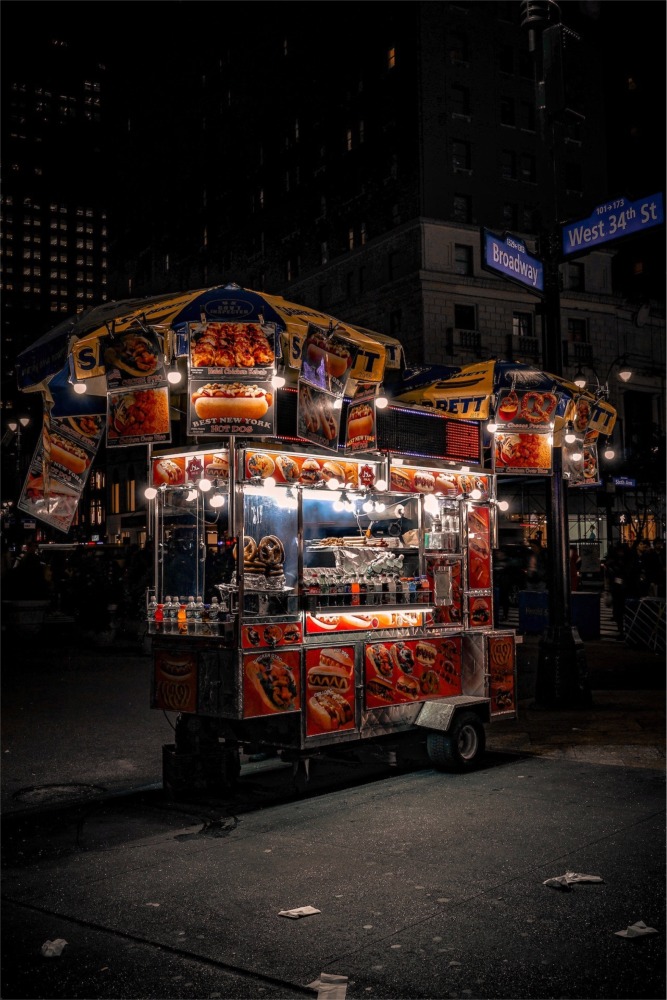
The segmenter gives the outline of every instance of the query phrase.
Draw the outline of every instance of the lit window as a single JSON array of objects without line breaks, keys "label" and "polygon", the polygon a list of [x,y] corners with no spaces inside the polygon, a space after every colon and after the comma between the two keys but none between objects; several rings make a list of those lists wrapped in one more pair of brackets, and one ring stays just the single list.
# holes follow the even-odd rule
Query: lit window
[{"label": "lit window", "polygon": [[394,47],[391,47],[388,51],[387,59],[387,63],[388,69],[393,69],[396,64],[396,51]]}]

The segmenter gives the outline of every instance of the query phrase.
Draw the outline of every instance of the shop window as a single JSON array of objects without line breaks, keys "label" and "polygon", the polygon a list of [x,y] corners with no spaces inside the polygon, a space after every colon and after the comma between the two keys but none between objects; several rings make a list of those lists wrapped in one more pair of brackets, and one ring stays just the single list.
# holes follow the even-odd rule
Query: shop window
[{"label": "shop window", "polygon": [[120,514],[120,483],[117,471],[114,475],[110,488],[110,510],[112,514]]},{"label": "shop window", "polygon": [[465,276],[472,276],[473,272],[473,250],[471,246],[456,244],[454,248],[454,273]]},{"label": "shop window", "polygon": [[471,223],[472,219],[472,200],[469,195],[455,194],[453,200],[453,220],[464,223]]},{"label": "shop window", "polygon": [[476,330],[476,311],[475,306],[471,305],[455,304],[454,309],[454,320],[456,329],[463,330],[472,331]]}]

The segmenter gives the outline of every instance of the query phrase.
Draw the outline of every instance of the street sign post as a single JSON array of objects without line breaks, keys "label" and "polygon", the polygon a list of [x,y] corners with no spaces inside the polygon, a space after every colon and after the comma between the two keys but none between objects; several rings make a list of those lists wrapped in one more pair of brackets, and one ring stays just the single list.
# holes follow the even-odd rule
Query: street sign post
[{"label": "street sign post", "polygon": [[542,261],[528,254],[525,245],[521,239],[506,233],[502,238],[483,228],[481,233],[482,245],[482,268],[503,276],[540,295],[544,293],[544,266]]},{"label": "street sign post", "polygon": [[562,226],[562,254],[564,258],[588,252],[600,245],[639,233],[664,223],[664,214],[663,193],[658,193],[632,201],[623,197],[597,206],[588,218],[574,222],[570,222]]}]

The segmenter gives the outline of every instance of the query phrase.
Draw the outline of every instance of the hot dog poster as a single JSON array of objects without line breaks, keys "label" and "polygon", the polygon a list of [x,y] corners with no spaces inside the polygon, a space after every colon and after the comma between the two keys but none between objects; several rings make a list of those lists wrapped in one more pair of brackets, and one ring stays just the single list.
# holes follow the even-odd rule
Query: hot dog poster
[{"label": "hot dog poster", "polygon": [[423,613],[419,612],[386,612],[379,611],[371,613],[349,614],[345,613],[337,614],[322,614],[318,615],[306,612],[306,631],[307,635],[333,633],[351,631],[365,631],[378,628],[415,627],[422,625]]},{"label": "hot dog poster", "polygon": [[331,393],[315,388],[299,377],[297,423],[297,433],[300,437],[312,442],[321,448],[337,451],[342,410],[340,406],[340,399]]},{"label": "hot dog poster", "polygon": [[377,440],[375,414],[374,394],[370,394],[356,397],[349,407],[347,414],[346,439],[346,447],[351,450],[374,450],[377,446]]},{"label": "hot dog poster", "polygon": [[129,330],[110,339],[105,347],[104,358],[107,387],[110,390],[132,387],[153,387],[167,384],[164,362],[164,353],[157,334],[149,329],[141,329]]},{"label": "hot dog poster", "polygon": [[51,418],[49,422],[44,422],[43,432],[37,442],[17,506],[25,512],[64,532],[69,531],[105,427],[105,419],[101,414],[75,417]]},{"label": "hot dog poster", "polygon": [[167,386],[155,388],[138,389],[107,394],[107,447],[113,448],[148,443],[167,443],[171,441],[169,390]]},{"label": "hot dog poster", "polygon": [[244,477],[248,479],[274,477],[277,483],[290,485],[299,484],[307,486],[325,483],[335,478],[341,485],[357,487],[360,481],[360,471],[357,463],[322,459],[301,455],[270,452],[256,452],[248,450],[245,452]]},{"label": "hot dog poster", "polygon": [[243,653],[243,717],[247,718],[279,714],[301,710],[300,665],[300,652],[296,650],[282,650],[274,652]]},{"label": "hot dog poster", "polygon": [[515,648],[514,639],[511,634],[488,636],[488,666],[490,678],[489,682],[492,714],[499,714],[515,711]]},{"label": "hot dog poster", "polygon": [[354,647],[326,647],[306,651],[305,656],[306,682],[306,736],[312,736],[334,731],[338,732],[355,728],[355,688]]},{"label": "hot dog poster", "polygon": [[365,646],[365,704],[369,709],[445,696],[461,694],[461,638],[457,637],[420,639],[369,644]]},{"label": "hot dog poster", "polygon": [[399,492],[432,494],[441,495],[448,498],[454,498],[469,494],[475,489],[479,490],[481,500],[489,499],[490,493],[490,481],[488,476],[475,474],[465,474],[446,472],[424,468],[392,465],[390,471],[390,488]]},{"label": "hot dog poster", "polygon": [[490,512],[488,507],[469,505],[466,512],[466,517],[468,548],[468,590],[487,589],[491,587],[491,550],[490,527]]},{"label": "hot dog poster", "polygon": [[275,368],[277,342],[275,325],[250,322],[211,322],[204,324],[191,324],[190,329],[190,370],[201,378],[214,379],[220,376],[238,376],[260,380],[270,378]]},{"label": "hot dog poster", "polygon": [[246,381],[234,380],[204,381],[192,377],[189,382],[188,411],[188,434],[195,436],[241,434],[245,436],[271,436],[275,434],[275,395],[271,380]]},{"label": "hot dog poster", "polygon": [[176,652],[158,649],[154,655],[153,693],[151,707],[168,711],[195,713],[197,709],[197,654],[193,652]]},{"label": "hot dog poster", "polygon": [[345,387],[358,352],[358,348],[346,339],[310,324],[302,350],[301,378],[312,385],[342,397]]}]

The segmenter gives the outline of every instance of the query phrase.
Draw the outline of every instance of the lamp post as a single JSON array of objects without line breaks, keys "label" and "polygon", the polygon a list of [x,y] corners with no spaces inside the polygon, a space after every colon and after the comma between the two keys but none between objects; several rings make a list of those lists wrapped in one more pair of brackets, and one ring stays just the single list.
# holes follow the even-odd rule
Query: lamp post
[{"label": "lamp post", "polygon": [[[565,117],[582,117],[577,111],[567,87],[567,68],[580,37],[560,24],[560,9],[555,0],[522,0],[522,25],[528,29],[529,50],[533,53],[536,72],[536,101],[546,162],[551,165],[551,179],[545,190],[546,207],[539,243],[544,266],[543,329],[543,363],[546,370],[557,376],[563,376],[560,301],[560,236],[559,203],[561,124]],[[549,539],[548,590],[549,624],[540,638],[536,684],[536,705],[548,708],[563,708],[590,704],[584,644],[571,624],[570,603],[569,540],[567,498],[563,476],[563,446],[553,448],[552,475],[547,479],[545,496]]]},{"label": "lamp post", "polygon": [[24,416],[7,422],[7,428],[16,435],[16,471],[20,476],[21,470],[21,447],[22,431],[29,426],[32,418]]}]

